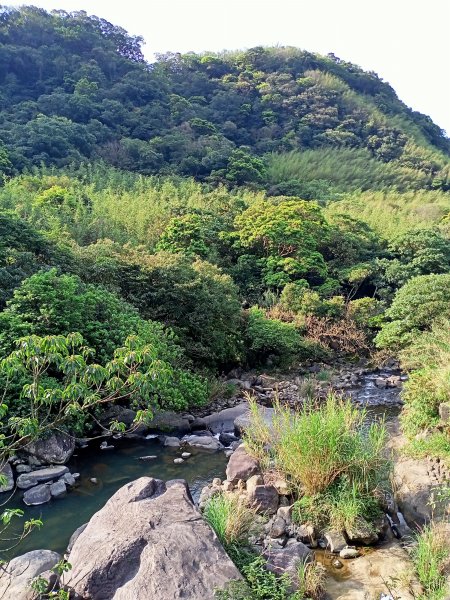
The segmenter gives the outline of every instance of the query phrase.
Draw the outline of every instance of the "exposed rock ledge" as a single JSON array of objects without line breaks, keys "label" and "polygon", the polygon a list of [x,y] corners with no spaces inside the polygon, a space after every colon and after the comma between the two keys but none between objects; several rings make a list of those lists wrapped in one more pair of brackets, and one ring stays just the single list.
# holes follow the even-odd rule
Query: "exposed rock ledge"
[{"label": "exposed rock ledge", "polygon": [[163,598],[167,600],[185,599],[196,600],[213,600],[215,590],[222,588],[231,580],[240,578],[240,574],[223,549],[214,533],[205,522],[193,504],[187,485],[182,479],[166,482],[148,477],[143,477],[124,486],[113,495],[103,508],[92,517],[84,531],[79,535],[67,559],[73,568],[65,575],[64,582],[85,600],[127,600]]}]

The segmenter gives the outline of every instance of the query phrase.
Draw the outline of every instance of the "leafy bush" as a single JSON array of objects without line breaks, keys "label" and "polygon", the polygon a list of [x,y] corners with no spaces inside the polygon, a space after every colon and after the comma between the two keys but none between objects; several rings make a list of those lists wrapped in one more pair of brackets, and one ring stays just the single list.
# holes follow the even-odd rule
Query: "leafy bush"
[{"label": "leafy bush", "polygon": [[450,316],[450,274],[440,274],[438,275],[423,275],[412,278],[396,293],[392,305],[386,312],[386,320],[380,332],[374,340],[379,348],[388,348],[394,350],[404,348],[408,345],[423,331],[430,329],[436,318]]},{"label": "leafy bush", "polygon": [[261,364],[271,356],[277,359],[280,363],[287,364],[297,358],[304,358],[314,355],[315,350],[312,344],[308,344],[301,336],[296,327],[293,323],[286,323],[280,320],[268,318],[263,310],[257,307],[253,307],[248,311],[247,318],[247,324],[245,335],[247,351],[247,355],[250,363],[255,364]]}]

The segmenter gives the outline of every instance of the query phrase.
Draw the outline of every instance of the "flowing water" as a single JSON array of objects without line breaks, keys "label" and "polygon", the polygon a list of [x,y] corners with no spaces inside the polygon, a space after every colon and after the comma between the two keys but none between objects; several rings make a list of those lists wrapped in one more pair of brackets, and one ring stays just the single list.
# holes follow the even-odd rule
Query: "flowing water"
[{"label": "flowing water", "polygon": [[[15,521],[18,523],[28,518],[41,518],[44,524],[41,529],[33,531],[11,554],[21,554],[31,550],[45,548],[63,553],[74,530],[90,519],[121,486],[142,476],[151,476],[165,480],[182,478],[187,480],[194,500],[198,499],[202,487],[216,477],[223,478],[227,460],[223,452],[208,452],[192,449],[192,456],[182,464],[174,464],[173,459],[180,456],[180,450],[164,447],[156,440],[147,440],[139,443],[124,442],[115,442],[116,449],[102,451],[97,448],[79,452],[68,464],[70,471],[80,473],[79,485],[62,498],[54,499],[47,504],[27,508],[22,501],[19,493],[8,503],[8,507],[20,508],[24,510],[24,518]],[[139,460],[139,457],[153,455],[157,457],[147,461]],[[91,483],[90,478],[97,478],[98,484]]]}]

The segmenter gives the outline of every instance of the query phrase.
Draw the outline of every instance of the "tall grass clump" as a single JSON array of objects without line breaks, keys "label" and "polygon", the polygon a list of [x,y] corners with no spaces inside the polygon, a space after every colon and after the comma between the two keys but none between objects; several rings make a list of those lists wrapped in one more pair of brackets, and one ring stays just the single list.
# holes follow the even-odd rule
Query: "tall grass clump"
[{"label": "tall grass clump", "polygon": [[417,543],[413,550],[412,555],[413,561],[418,578],[424,589],[424,594],[421,595],[418,600],[446,600],[449,598],[450,590],[447,584],[446,570],[448,572],[450,555],[450,541],[445,529],[445,525],[441,524],[431,523],[423,528],[417,536]]},{"label": "tall grass clump", "polygon": [[377,511],[377,498],[388,478],[389,464],[384,453],[386,430],[383,423],[373,423],[367,427],[365,412],[356,408],[348,401],[331,394],[323,404],[318,406],[308,403],[298,412],[293,412],[279,403],[275,405],[273,424],[269,426],[261,416],[259,408],[253,400],[250,404],[251,410],[251,423],[244,434],[248,450],[260,458],[266,453],[266,462],[270,462],[287,478],[292,488],[297,490],[299,498],[296,508],[297,515],[318,525],[331,525],[339,529],[353,526],[359,519],[374,516]]},{"label": "tall grass clump", "polygon": [[249,536],[254,527],[255,513],[252,509],[248,508],[239,496],[231,494],[227,495],[223,494],[217,494],[211,498],[204,509],[203,516],[215,532],[222,544],[229,554],[233,554],[240,548],[247,548]]}]

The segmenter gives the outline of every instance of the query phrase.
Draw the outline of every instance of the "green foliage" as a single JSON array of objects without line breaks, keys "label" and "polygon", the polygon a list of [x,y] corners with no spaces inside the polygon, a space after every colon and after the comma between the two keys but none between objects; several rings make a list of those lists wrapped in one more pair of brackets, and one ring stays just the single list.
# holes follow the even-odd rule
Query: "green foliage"
[{"label": "green foliage", "polygon": [[450,547],[448,538],[444,527],[438,524],[431,523],[423,528],[417,536],[416,543],[412,553],[413,561],[418,578],[424,589],[424,593],[419,598],[419,600],[445,600],[448,596],[448,587],[445,571],[448,559],[450,555]]},{"label": "green foliage", "polygon": [[392,305],[386,312],[386,321],[375,340],[379,348],[400,349],[410,344],[418,334],[430,328],[436,318],[450,316],[450,274],[440,274],[438,275],[423,275],[412,278],[396,293]]},{"label": "green foliage", "polygon": [[330,524],[335,527],[352,526],[361,518],[373,516],[377,509],[377,493],[387,479],[389,465],[384,455],[384,446],[386,431],[383,424],[373,423],[367,430],[364,412],[349,403],[330,395],[326,402],[318,407],[306,404],[299,412],[293,412],[279,404],[275,405],[275,411],[272,428],[261,419],[256,403],[251,404],[251,426],[246,430],[245,440],[251,452],[260,457],[266,455],[266,443],[270,440],[270,460],[288,479],[294,488],[302,491],[303,497],[296,506],[297,513],[302,519],[309,518],[317,525]]},{"label": "green foliage", "polygon": [[304,340],[293,323],[286,323],[277,319],[268,318],[265,314],[263,310],[257,307],[253,307],[248,311],[247,318],[247,324],[245,334],[247,354],[252,363],[261,364],[269,358],[269,356],[282,363],[288,364],[297,358],[305,357],[314,353],[313,346]]},{"label": "green foliage", "polygon": [[220,541],[229,554],[238,553],[240,547],[248,547],[249,543],[249,536],[255,527],[254,523],[255,515],[254,511],[247,507],[244,502],[239,496],[231,494],[227,495],[221,493],[212,497],[208,502],[203,512],[204,517],[208,523],[214,530]]}]

